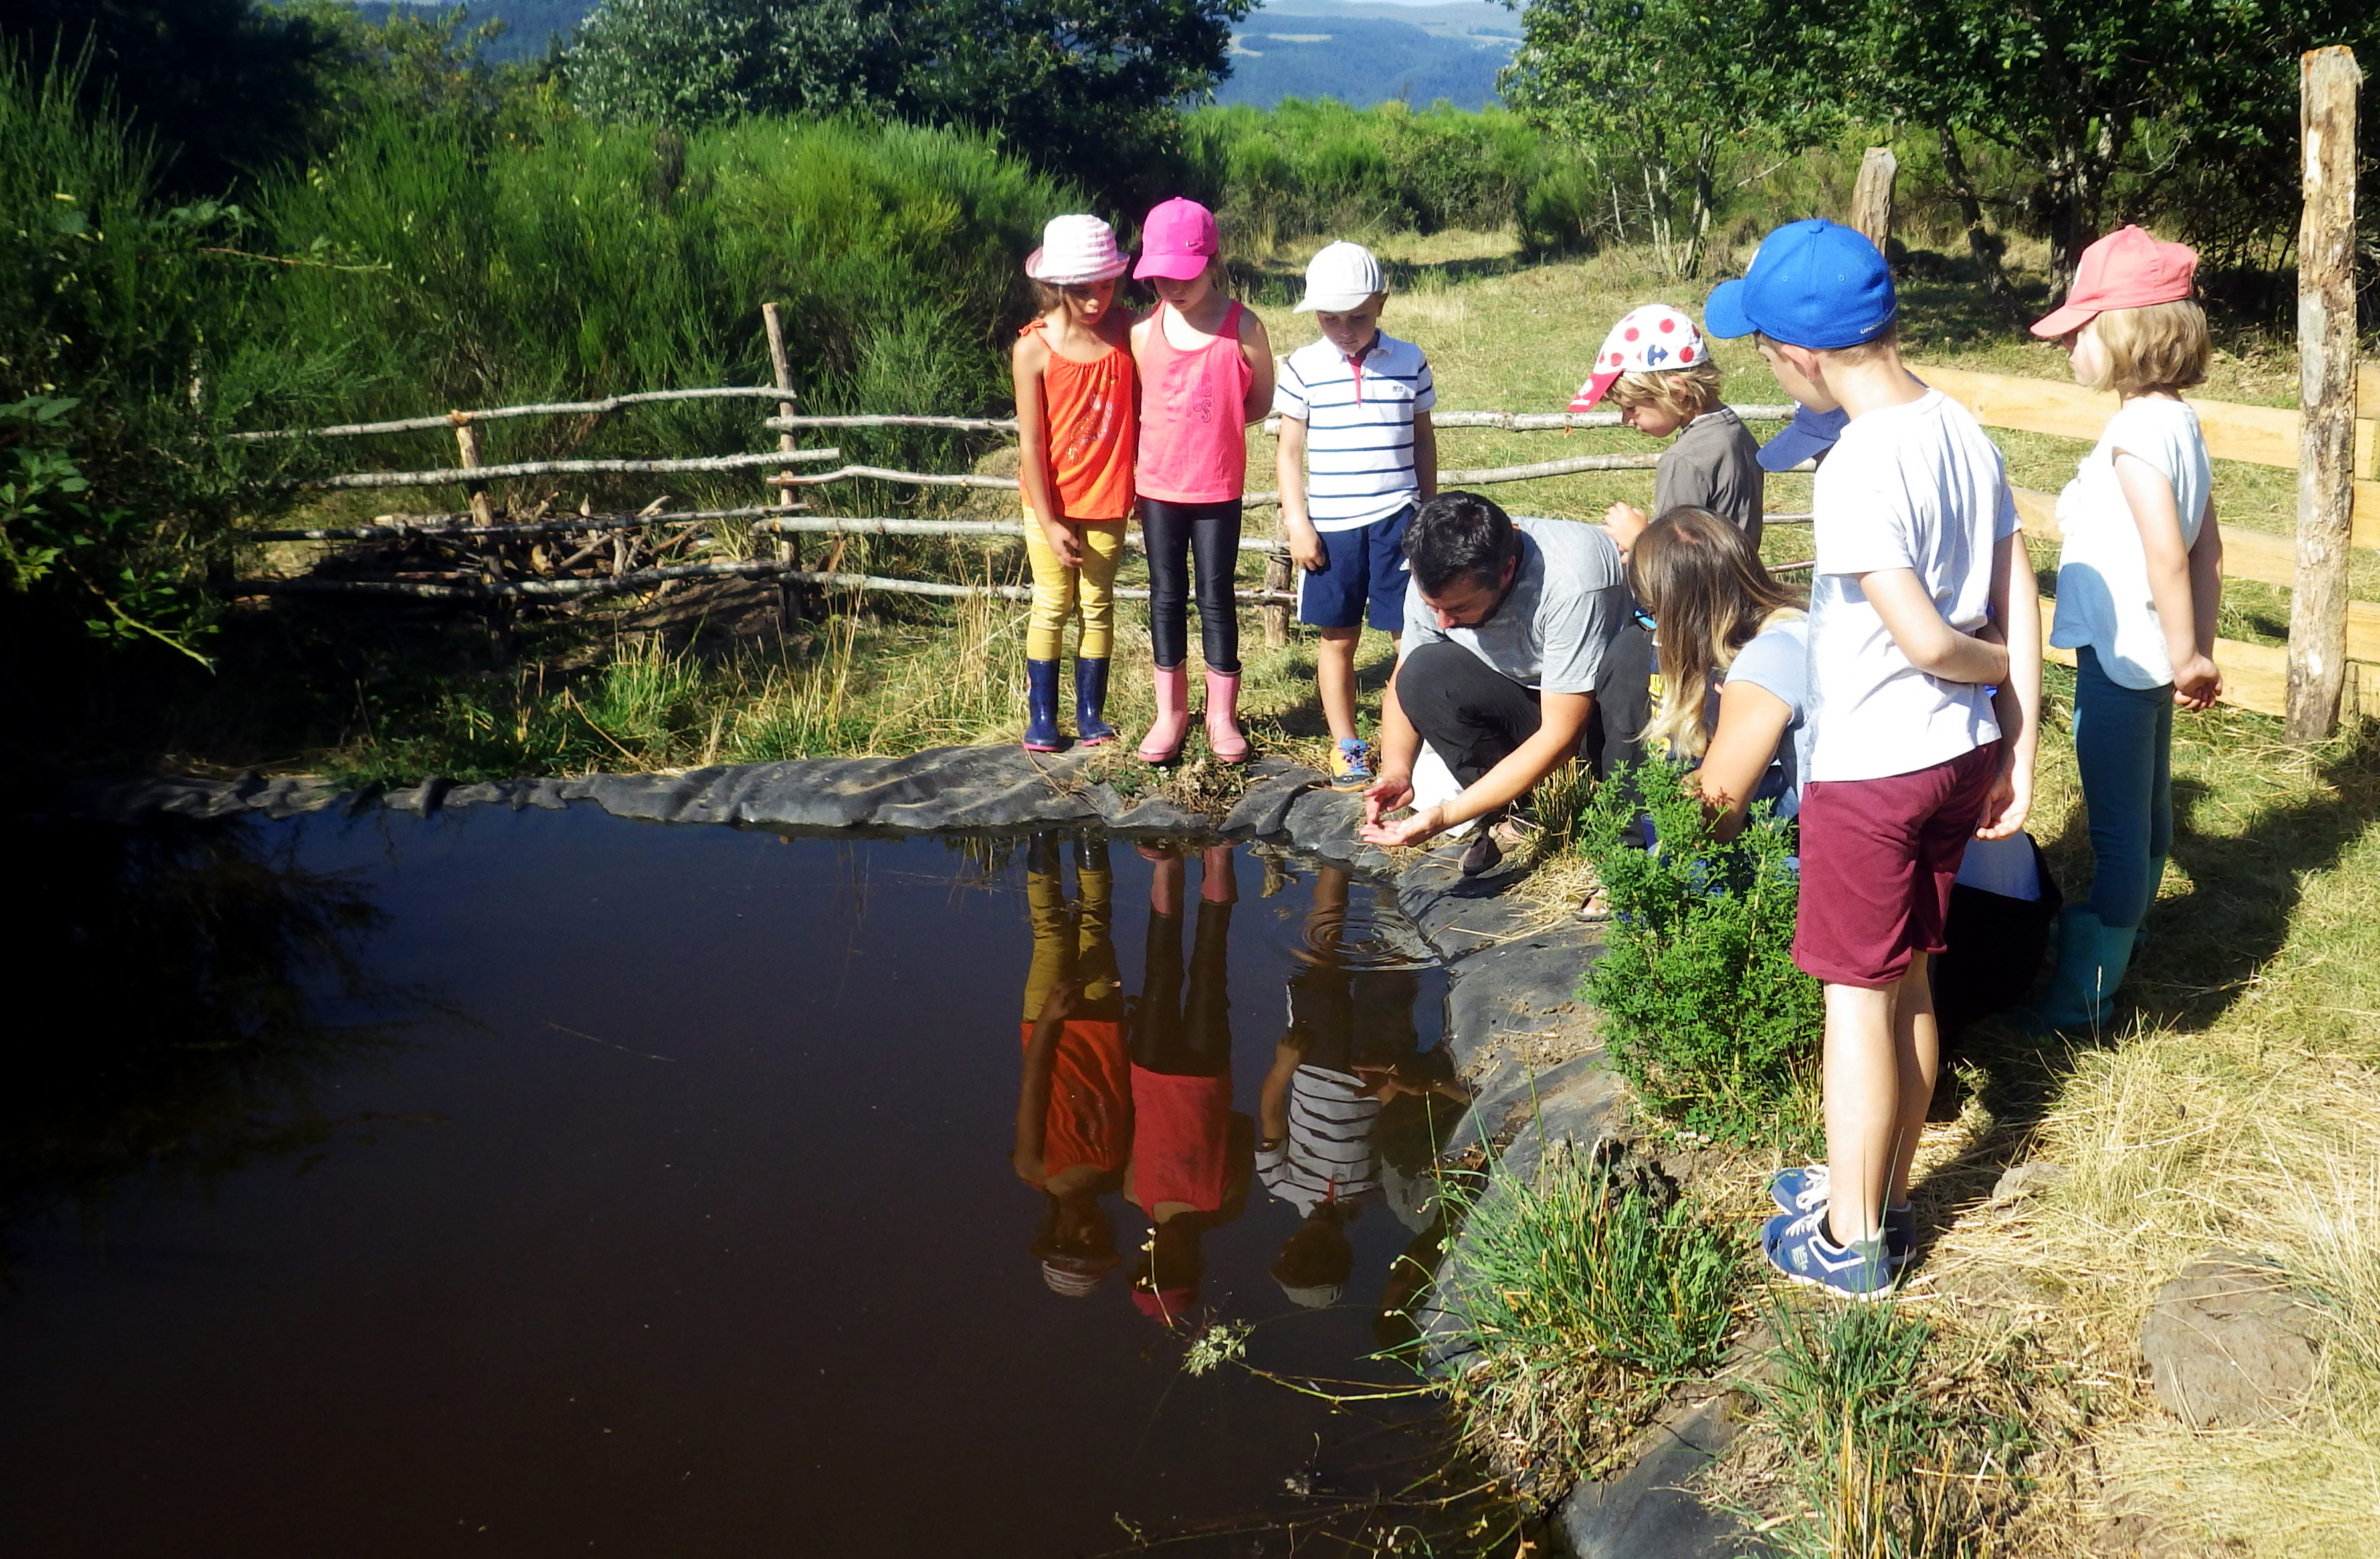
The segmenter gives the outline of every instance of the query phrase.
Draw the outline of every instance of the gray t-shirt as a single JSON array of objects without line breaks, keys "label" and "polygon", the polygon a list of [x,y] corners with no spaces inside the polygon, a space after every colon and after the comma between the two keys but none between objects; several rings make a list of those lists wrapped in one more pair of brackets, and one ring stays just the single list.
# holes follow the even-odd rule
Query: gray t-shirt
[{"label": "gray t-shirt", "polygon": [[1766,472],[1758,462],[1759,446],[1733,410],[1723,407],[1697,418],[1682,430],[1657,465],[1654,519],[1678,505],[1706,507],[1737,524],[1757,550],[1762,535]]},{"label": "gray t-shirt", "polygon": [[1798,816],[1802,778],[1806,771],[1810,737],[1807,706],[1808,652],[1806,620],[1796,619],[1773,625],[1754,637],[1740,651],[1725,675],[1721,686],[1740,680],[1767,691],[1786,704],[1791,713],[1789,725],[1755,798],[1774,798],[1776,815],[1783,819]]},{"label": "gray t-shirt", "polygon": [[1470,651],[1490,668],[1527,688],[1553,693],[1593,695],[1603,714],[1607,763],[1633,757],[1635,734],[1644,725],[1651,644],[1634,620],[1634,605],[1617,545],[1599,526],[1558,519],[1513,517],[1521,537],[1521,558],[1512,589],[1494,615],[1479,627],[1439,629],[1416,581],[1408,583],[1401,657],[1426,643],[1448,639]]}]

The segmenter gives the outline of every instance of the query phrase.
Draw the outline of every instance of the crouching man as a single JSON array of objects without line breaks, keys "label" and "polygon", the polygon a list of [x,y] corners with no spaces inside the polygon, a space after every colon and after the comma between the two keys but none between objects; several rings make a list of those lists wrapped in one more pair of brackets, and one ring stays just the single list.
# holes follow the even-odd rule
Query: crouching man
[{"label": "crouching man", "polygon": [[[1510,516],[1475,493],[1440,493],[1417,510],[1403,543],[1410,568],[1400,660],[1383,700],[1379,777],[1365,793],[1364,841],[1381,846],[1415,846],[1468,821],[1478,823],[1462,865],[1466,875],[1492,870],[1513,837],[1507,811],[1558,765],[1582,756],[1606,775],[1634,758],[1645,717],[1651,644],[1637,620],[1619,549],[1601,529],[1585,523]],[[1426,741],[1459,786],[1451,796],[1415,791],[1415,772]],[[1410,804],[1412,815],[1391,822],[1387,816]]]}]

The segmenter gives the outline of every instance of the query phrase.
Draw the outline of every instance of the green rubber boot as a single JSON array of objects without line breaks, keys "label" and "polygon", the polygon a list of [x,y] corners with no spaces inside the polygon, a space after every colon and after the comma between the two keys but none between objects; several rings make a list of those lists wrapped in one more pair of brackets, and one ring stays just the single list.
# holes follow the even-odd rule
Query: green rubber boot
[{"label": "green rubber boot", "polygon": [[2137,928],[2107,928],[2093,911],[2069,905],[2058,916],[2058,956],[2044,996],[2018,1015],[2025,1029],[2035,1034],[2066,1029],[2097,1029],[2106,1027],[2112,1017],[2115,993],[2122,980],[2137,936]]}]

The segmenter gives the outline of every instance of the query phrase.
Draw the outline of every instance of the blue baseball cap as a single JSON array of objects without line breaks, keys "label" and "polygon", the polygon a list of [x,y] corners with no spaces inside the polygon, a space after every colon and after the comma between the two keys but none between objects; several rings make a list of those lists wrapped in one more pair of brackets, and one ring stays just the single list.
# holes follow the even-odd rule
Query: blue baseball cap
[{"label": "blue baseball cap", "polygon": [[1855,346],[1876,338],[1895,321],[1898,299],[1886,260],[1864,234],[1822,218],[1792,222],[1771,232],[1760,246],[1744,278],[1720,284],[1710,296],[1705,310],[1706,332],[1718,337],[1739,337],[1757,332],[1776,341],[1813,349],[1833,349]]},{"label": "blue baseball cap", "polygon": [[1794,417],[1787,426],[1760,446],[1755,457],[1760,467],[1770,472],[1784,472],[1809,459],[1822,457],[1838,441],[1850,418],[1842,408],[1823,412],[1797,404]]}]

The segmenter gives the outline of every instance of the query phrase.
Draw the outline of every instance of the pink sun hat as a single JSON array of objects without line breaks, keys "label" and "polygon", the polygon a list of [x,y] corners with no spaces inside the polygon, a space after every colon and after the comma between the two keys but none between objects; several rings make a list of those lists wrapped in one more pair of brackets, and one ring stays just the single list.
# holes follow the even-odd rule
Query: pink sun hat
[{"label": "pink sun hat", "polygon": [[1161,203],[1149,211],[1142,231],[1142,256],[1133,274],[1135,279],[1160,278],[1187,281],[1199,277],[1219,250],[1219,236],[1213,213],[1196,201],[1179,198]]},{"label": "pink sun hat", "polygon": [[1569,404],[1570,412],[1590,411],[1623,373],[1670,371],[1690,368],[1704,360],[1708,353],[1701,334],[1690,317],[1677,308],[1652,303],[1633,309],[1612,328],[1599,349],[1591,375]]},{"label": "pink sun hat", "polygon": [[2129,225],[2090,245],[2080,257],[2074,282],[2061,306],[2029,327],[2035,336],[2053,340],[2082,327],[2101,311],[2187,300],[2192,296],[2197,254],[2186,244],[2160,241],[2136,225]]},{"label": "pink sun hat", "polygon": [[1052,218],[1044,226],[1041,245],[1027,259],[1024,267],[1027,277],[1052,286],[1080,286],[1121,277],[1127,266],[1111,225],[1094,215],[1069,214]]}]

